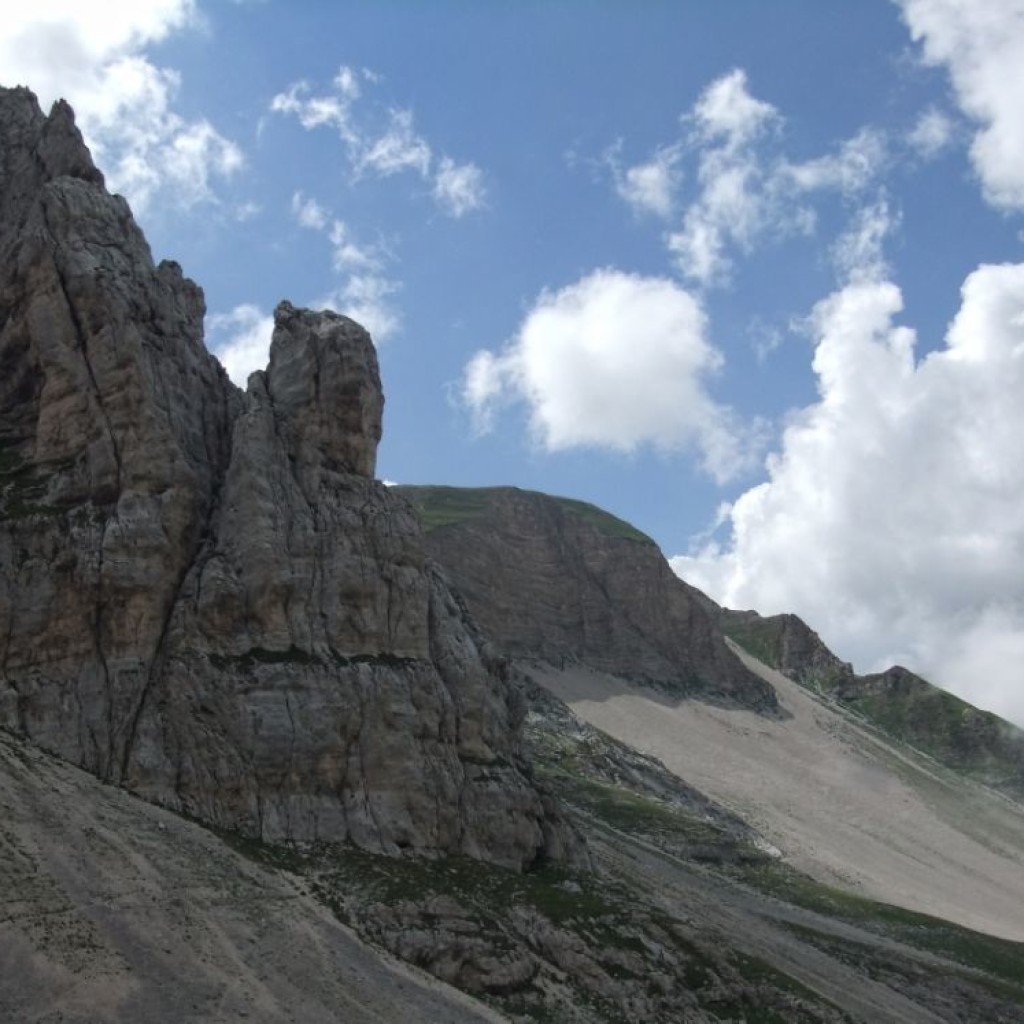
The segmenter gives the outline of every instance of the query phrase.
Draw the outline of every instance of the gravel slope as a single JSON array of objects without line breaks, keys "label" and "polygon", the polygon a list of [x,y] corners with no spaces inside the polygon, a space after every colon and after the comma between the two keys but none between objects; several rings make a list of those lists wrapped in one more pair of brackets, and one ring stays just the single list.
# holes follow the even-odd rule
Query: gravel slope
[{"label": "gravel slope", "polygon": [[580,717],[622,741],[660,759],[672,771],[749,821],[794,865],[819,879],[882,901],[941,917],[980,931],[1018,941],[1024,940],[1024,808],[886,741],[850,715],[825,705],[809,692],[739,651],[746,664],[774,686],[789,717],[770,719],[748,712],[671,699],[653,690],[582,668],[532,670],[534,677],[571,706]]},{"label": "gravel slope", "polygon": [[197,826],[133,798],[0,732],[0,1019],[6,1024],[87,1024],[95,1021],[156,1024],[257,1020],[269,1024],[404,1024],[415,1021],[473,1024],[505,1020],[472,999],[367,947],[284,875],[261,869]]}]

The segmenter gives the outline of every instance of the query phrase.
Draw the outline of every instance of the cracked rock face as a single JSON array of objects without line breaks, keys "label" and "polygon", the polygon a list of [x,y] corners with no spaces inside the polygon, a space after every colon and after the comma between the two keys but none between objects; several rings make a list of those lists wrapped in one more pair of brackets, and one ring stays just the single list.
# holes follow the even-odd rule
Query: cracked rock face
[{"label": "cracked rock face", "polygon": [[519,762],[521,699],[424,553],[418,522],[406,502],[373,480],[383,401],[374,347],[364,329],[345,317],[278,306],[269,366],[240,392],[202,345],[203,293],[172,263],[156,264],[123,199],[107,193],[64,103],[44,117],[31,93],[0,89],[0,723],[102,777],[213,823],[243,828],[267,838],[352,840],[372,849],[458,851],[520,868],[542,854],[560,856],[574,843]]}]

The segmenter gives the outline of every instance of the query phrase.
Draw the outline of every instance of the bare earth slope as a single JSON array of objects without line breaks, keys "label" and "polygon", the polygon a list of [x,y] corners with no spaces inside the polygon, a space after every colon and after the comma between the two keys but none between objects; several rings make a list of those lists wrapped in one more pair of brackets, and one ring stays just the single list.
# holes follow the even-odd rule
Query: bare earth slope
[{"label": "bare earth slope", "polygon": [[365,946],[324,907],[282,875],[257,867],[201,828],[139,800],[0,732],[0,1020],[6,1022],[145,1022],[149,1024],[238,1021],[368,1024],[402,1024],[417,1020],[468,1024],[503,1019],[468,997]]},{"label": "bare earth slope", "polygon": [[790,862],[820,880],[850,888],[872,898],[944,918],[980,931],[1020,941],[1024,938],[1024,808],[888,740],[847,713],[826,705],[811,693],[737,649],[746,664],[773,685],[790,718],[768,719],[745,710],[714,707],[693,701],[674,701],[648,688],[584,668],[536,670],[534,676],[585,720],[620,740],[662,760],[668,768],[759,828]]}]

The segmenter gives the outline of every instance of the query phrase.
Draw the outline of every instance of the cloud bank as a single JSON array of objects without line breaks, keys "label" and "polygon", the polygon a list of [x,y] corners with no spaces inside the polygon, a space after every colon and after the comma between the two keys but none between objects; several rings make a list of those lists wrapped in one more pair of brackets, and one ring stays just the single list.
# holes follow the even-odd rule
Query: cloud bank
[{"label": "cloud bank", "polygon": [[924,62],[947,69],[956,98],[963,112],[977,124],[971,147],[971,159],[989,203],[1008,210],[1024,210],[1024,66],[1024,0],[899,0],[911,36],[921,44]]},{"label": "cloud bank", "polygon": [[915,362],[915,333],[895,323],[902,304],[899,289],[889,281],[867,277],[852,281],[816,306],[812,318],[819,400],[793,415],[767,465],[768,478],[722,511],[727,537],[671,561],[679,574],[730,607],[756,607],[765,614],[792,610],[808,620],[837,651],[866,671],[900,661],[939,683],[1024,724],[1024,572],[1024,461],[1019,458],[1024,416],[1024,263],[980,266],[963,284],[961,308],[948,329],[944,347]]}]

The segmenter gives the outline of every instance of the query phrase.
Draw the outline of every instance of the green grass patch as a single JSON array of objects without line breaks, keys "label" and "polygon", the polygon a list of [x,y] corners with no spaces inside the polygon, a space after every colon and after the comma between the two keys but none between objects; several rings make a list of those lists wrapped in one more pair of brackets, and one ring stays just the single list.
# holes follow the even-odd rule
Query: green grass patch
[{"label": "green grass patch", "polygon": [[762,619],[740,624],[722,624],[722,632],[752,656],[770,668],[778,669],[777,640],[777,630],[771,623]]},{"label": "green grass patch", "polygon": [[627,522],[596,506],[580,500],[555,496],[552,500],[565,510],[583,519],[602,533],[612,537],[634,541],[654,546],[655,542],[648,536]]},{"label": "green grass patch", "polygon": [[[442,527],[460,524],[484,517],[492,506],[505,493],[515,493],[519,489],[502,487],[490,488],[463,488],[444,486],[408,486],[397,489],[413,504],[419,516],[424,530],[428,532]],[[570,498],[546,495],[540,492],[519,491],[540,501],[546,501],[581,519],[608,536],[653,545],[653,540],[627,522],[587,502]]]},{"label": "green grass patch", "polygon": [[482,517],[487,510],[492,490],[480,488],[460,488],[444,486],[419,486],[402,488],[400,492],[410,500],[417,512],[424,530],[428,532],[445,526],[454,525]]},{"label": "green grass patch", "polygon": [[619,831],[629,835],[666,841],[679,852],[700,855],[716,851],[715,860],[727,850],[739,854],[742,846],[723,829],[710,822],[669,803],[640,794],[627,788],[589,778],[558,768],[538,768],[538,774],[567,802],[577,806]]}]

